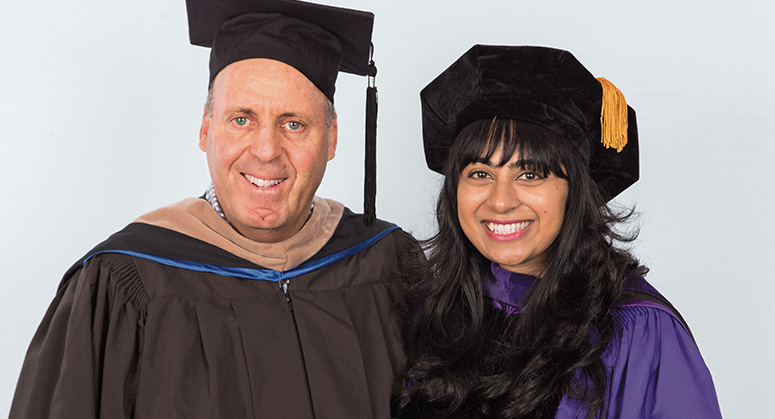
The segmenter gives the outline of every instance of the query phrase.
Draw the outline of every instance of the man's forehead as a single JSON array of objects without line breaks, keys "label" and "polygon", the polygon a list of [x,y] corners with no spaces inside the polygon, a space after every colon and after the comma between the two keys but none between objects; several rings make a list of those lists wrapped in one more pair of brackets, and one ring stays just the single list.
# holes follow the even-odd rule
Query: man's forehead
[{"label": "man's forehead", "polygon": [[251,59],[241,60],[230,64],[216,76],[215,82],[226,79],[245,79],[272,84],[283,84],[304,86],[315,90],[319,90],[305,75],[295,68],[283,62],[277,60],[264,58],[253,58]]},{"label": "man's forehead", "polygon": [[277,109],[283,112],[298,112],[317,113],[318,109],[324,109],[326,102],[325,95],[308,79],[296,69],[284,63],[269,59],[250,59],[233,63],[224,69],[215,79],[212,93],[214,101],[221,102],[228,108],[254,108]]}]

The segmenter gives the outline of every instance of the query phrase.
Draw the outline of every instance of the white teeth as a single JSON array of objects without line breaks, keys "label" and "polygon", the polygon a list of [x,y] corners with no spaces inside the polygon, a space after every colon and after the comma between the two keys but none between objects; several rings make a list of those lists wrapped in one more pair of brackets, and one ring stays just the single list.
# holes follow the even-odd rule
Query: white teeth
[{"label": "white teeth", "polygon": [[506,224],[501,224],[490,222],[486,223],[487,228],[492,232],[499,235],[506,235],[515,233],[515,232],[523,230],[529,226],[531,222],[529,221],[523,221],[525,222]]},{"label": "white teeth", "polygon": [[274,186],[279,184],[284,180],[280,179],[270,180],[260,179],[247,174],[242,174],[246,179],[255,186],[264,188]]}]

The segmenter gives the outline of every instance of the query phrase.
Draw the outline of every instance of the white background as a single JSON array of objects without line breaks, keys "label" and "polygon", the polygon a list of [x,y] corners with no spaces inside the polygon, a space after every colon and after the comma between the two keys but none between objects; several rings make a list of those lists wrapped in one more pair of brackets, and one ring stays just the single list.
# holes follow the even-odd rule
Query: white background
[{"label": "white background", "polygon": [[[642,179],[619,198],[620,203],[637,206],[641,233],[635,253],[652,269],[648,279],[678,307],[692,328],[715,381],[724,415],[733,418],[763,417],[775,389],[775,344],[772,259],[775,203],[773,157],[775,153],[775,58],[775,3],[765,0],[744,2],[668,1],[478,1],[340,0],[335,4],[375,12],[374,39],[379,76],[378,214],[423,238],[434,232],[432,213],[439,178],[425,168],[421,143],[419,90],[475,43],[546,45],[570,50],[595,76],[604,76],[619,86],[637,112],[640,131]],[[0,416],[6,417],[25,352],[64,271],[90,248],[143,213],[187,197],[201,195],[209,181],[204,154],[197,147],[199,125],[206,93],[208,50],[189,45],[183,0],[97,0],[28,2],[4,0],[0,4],[0,208],[0,337]],[[363,119],[366,79],[340,74],[336,99],[340,127],[339,146],[319,192],[360,211],[362,199]]]}]

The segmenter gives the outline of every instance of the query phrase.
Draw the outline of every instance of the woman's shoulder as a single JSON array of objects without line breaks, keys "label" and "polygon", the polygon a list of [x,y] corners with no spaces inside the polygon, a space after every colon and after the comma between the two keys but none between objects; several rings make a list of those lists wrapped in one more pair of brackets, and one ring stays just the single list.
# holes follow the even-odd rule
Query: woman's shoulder
[{"label": "woman's shoulder", "polygon": [[694,343],[694,338],[688,325],[681,314],[669,301],[641,276],[635,276],[627,279],[624,284],[624,297],[618,304],[614,314],[620,329],[636,323],[643,325],[644,321],[660,319],[666,323],[672,323],[675,328],[683,330]]},{"label": "woman's shoulder", "polygon": [[[710,373],[683,319],[676,309],[643,278],[628,281],[626,288],[629,292],[627,298],[621,302],[613,314],[618,329],[616,336],[609,345],[602,359],[609,369],[610,391],[609,409],[621,417],[628,417],[628,413],[639,412],[650,412],[650,416],[665,417],[681,417],[680,412],[687,413],[688,417],[720,417],[715,389]],[[695,416],[699,412],[704,414]]]}]

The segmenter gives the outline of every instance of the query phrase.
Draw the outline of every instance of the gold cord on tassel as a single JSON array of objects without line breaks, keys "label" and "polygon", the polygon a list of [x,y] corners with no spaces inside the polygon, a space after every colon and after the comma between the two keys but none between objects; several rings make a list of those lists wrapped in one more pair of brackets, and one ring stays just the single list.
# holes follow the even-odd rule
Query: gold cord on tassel
[{"label": "gold cord on tassel", "polygon": [[627,143],[628,119],[628,108],[623,93],[604,77],[596,78],[601,84],[603,92],[602,98],[601,117],[601,141],[606,148],[616,148],[617,152],[621,152],[624,147]]}]

